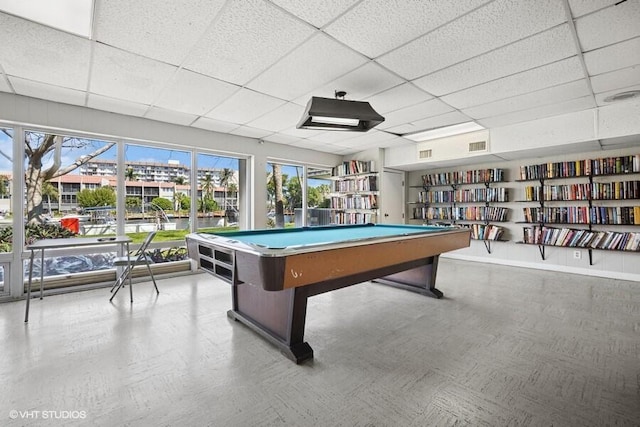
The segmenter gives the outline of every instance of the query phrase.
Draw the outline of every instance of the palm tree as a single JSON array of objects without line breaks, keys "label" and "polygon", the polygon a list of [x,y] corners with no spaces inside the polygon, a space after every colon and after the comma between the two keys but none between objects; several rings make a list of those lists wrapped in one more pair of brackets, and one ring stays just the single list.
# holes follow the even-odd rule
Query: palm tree
[{"label": "palm tree", "polygon": [[138,175],[130,165],[125,171],[125,180],[132,181],[136,181],[137,179],[137,175]]},{"label": "palm tree", "polygon": [[181,175],[182,176],[177,176],[172,179],[173,182],[178,185],[186,185],[188,182],[186,177]]},{"label": "palm tree", "polygon": [[51,202],[51,198],[58,199],[59,195],[58,189],[48,181],[43,184],[41,192],[42,192],[42,196],[46,197],[47,199],[49,215],[52,215]]},{"label": "palm tree", "polygon": [[212,199],[212,195],[214,184],[213,178],[210,173],[206,172],[202,180],[201,186],[202,190],[202,198],[203,214],[207,213],[206,212],[206,202],[207,196]]},{"label": "palm tree", "polygon": [[273,163],[272,166],[273,173],[272,175],[274,183],[275,193],[275,216],[276,228],[284,228],[284,202],[283,185],[283,181],[282,168],[280,164]]},{"label": "palm tree", "polygon": [[227,194],[228,186],[232,183],[230,182],[234,176],[234,171],[228,168],[224,168],[220,174],[220,184],[224,190],[224,197],[223,208],[225,213],[224,216],[224,226],[227,227]]}]

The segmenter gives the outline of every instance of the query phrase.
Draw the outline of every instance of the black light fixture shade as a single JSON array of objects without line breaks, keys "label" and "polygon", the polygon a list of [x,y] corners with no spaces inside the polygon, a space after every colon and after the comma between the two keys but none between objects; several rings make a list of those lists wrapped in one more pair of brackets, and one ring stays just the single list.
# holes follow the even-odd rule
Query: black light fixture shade
[{"label": "black light fixture shade", "polygon": [[368,102],[354,101],[339,99],[312,97],[307,104],[305,111],[300,121],[297,126],[298,129],[313,129],[336,130],[366,132],[386,120],[374,110]]}]

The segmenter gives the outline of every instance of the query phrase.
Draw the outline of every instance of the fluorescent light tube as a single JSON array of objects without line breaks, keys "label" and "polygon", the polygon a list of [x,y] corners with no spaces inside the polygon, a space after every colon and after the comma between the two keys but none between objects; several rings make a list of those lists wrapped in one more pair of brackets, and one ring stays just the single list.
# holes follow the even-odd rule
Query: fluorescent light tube
[{"label": "fluorescent light tube", "polygon": [[486,129],[484,127],[474,122],[466,122],[458,124],[415,133],[402,135],[405,138],[418,142],[450,136]]},{"label": "fluorescent light tube", "polygon": [[356,119],[351,119],[334,117],[316,116],[312,116],[311,119],[312,122],[322,124],[333,124],[351,126],[358,126],[360,120]]}]

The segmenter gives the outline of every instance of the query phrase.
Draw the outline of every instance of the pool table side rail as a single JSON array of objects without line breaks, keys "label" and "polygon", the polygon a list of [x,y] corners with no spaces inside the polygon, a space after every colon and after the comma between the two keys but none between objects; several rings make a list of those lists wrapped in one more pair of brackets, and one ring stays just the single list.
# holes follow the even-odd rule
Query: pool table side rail
[{"label": "pool table side rail", "polygon": [[400,237],[404,239],[420,239],[426,236],[449,235],[453,233],[466,234],[470,236],[470,232],[466,229],[452,228],[445,228],[434,231],[432,228],[421,233],[415,233],[417,232],[382,237],[378,236],[363,238],[346,239],[338,242],[325,242],[310,244],[291,245],[283,248],[271,248],[263,246],[249,244],[221,234],[201,233],[197,232],[186,235],[187,242],[191,239],[199,240],[202,243],[208,242],[217,246],[233,250],[238,250],[265,257],[278,257],[311,252],[317,252],[318,249],[325,250],[329,250],[354,246],[359,246],[368,245],[372,243],[381,243],[395,241]]}]

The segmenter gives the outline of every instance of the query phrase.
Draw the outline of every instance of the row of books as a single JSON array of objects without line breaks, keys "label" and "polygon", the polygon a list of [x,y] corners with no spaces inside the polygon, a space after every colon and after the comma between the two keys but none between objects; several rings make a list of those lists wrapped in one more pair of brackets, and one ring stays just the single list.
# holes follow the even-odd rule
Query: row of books
[{"label": "row of books", "polygon": [[465,184],[492,182],[500,182],[504,181],[504,169],[488,169],[460,171],[447,172],[423,175],[422,178],[424,186],[442,185]]},{"label": "row of books", "polygon": [[455,221],[459,220],[478,221],[486,221],[503,222],[507,220],[508,208],[477,206],[479,207],[462,207],[458,208],[444,207],[418,207],[413,209],[413,218],[427,220],[444,220]]},{"label": "row of books", "polygon": [[530,201],[538,201],[543,200],[547,201],[562,200],[615,200],[636,199],[640,198],[640,181],[628,181],[604,183],[588,183],[565,185],[525,186],[525,200]]},{"label": "row of books", "polygon": [[553,162],[524,166],[520,166],[520,179],[524,180],[533,179],[544,179],[596,175],[620,174],[625,173],[636,173],[640,172],[640,154],[635,155],[579,160],[575,161]]},{"label": "row of books", "polygon": [[332,218],[334,224],[364,224],[376,222],[376,214],[370,213],[356,213],[338,212],[333,215]]},{"label": "row of books", "polygon": [[499,240],[504,232],[503,228],[495,225],[489,224],[465,224],[461,227],[468,228],[471,230],[471,238],[477,240]]},{"label": "row of books", "polygon": [[590,213],[591,224],[606,224],[629,225],[640,225],[640,206],[623,207],[619,206],[613,207],[606,207],[601,206],[597,207],[592,207]]},{"label": "row of books", "polygon": [[441,191],[422,191],[418,193],[418,198],[420,203],[440,203],[463,202],[508,202],[508,189],[503,187],[497,188],[483,188]]},{"label": "row of books", "polygon": [[491,207],[479,206],[470,206],[468,207],[460,207],[454,209],[454,216],[456,220],[485,221],[503,222],[507,220],[508,208],[497,207],[489,206]]},{"label": "row of books", "polygon": [[338,181],[333,181],[333,191],[338,192],[345,192],[368,191],[378,191],[377,180],[377,176],[365,176],[360,178]]},{"label": "row of books", "polygon": [[570,200],[589,200],[591,195],[591,188],[589,184],[572,184],[574,185],[532,186],[524,187],[525,201],[541,201]]},{"label": "row of books", "polygon": [[369,173],[375,171],[375,161],[367,161],[351,160],[343,162],[343,163],[332,168],[332,176],[342,176],[361,173]]},{"label": "row of books", "polygon": [[585,206],[578,207],[567,207],[523,208],[524,222],[556,223],[595,224],[624,225],[640,225],[640,206],[625,207],[617,206],[613,207],[595,206],[590,208]]},{"label": "row of books", "polygon": [[594,249],[618,250],[627,251],[640,251],[640,232],[634,232],[595,231],[564,228],[541,227],[536,226],[534,227],[527,227],[523,229],[524,239],[525,243]]},{"label": "row of books", "polygon": [[373,194],[364,195],[342,196],[331,197],[331,205],[333,209],[377,209],[377,196]]},{"label": "row of books", "polygon": [[589,208],[586,206],[573,206],[571,207],[531,207],[523,208],[524,221],[531,223],[570,223],[589,224]]}]

